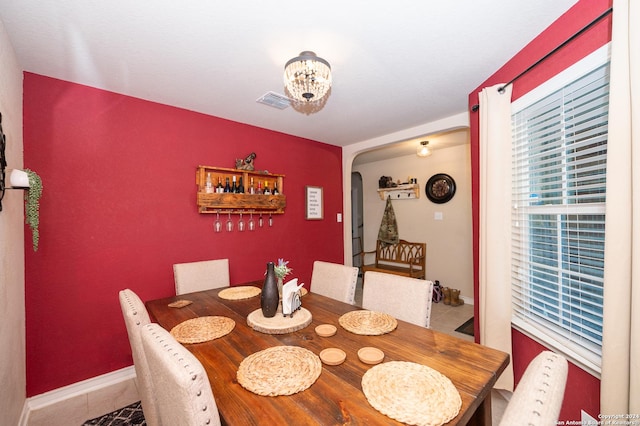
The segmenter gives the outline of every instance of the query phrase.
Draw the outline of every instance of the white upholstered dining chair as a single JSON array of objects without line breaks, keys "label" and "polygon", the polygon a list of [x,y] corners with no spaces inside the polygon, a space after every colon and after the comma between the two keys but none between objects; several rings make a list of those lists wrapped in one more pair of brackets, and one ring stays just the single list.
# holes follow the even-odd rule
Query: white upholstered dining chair
[{"label": "white upholstered dining chair", "polygon": [[551,351],[543,351],[531,361],[511,397],[500,421],[500,426],[519,424],[536,426],[553,425],[557,424],[564,395],[568,371],[568,363],[565,358]]},{"label": "white upholstered dining chair", "polygon": [[142,327],[150,323],[150,318],[146,309],[143,303],[136,293],[129,289],[126,289],[119,292],[119,299],[128,335],[136,374],[137,385],[141,399],[141,403],[146,424],[150,426],[160,426],[157,404],[153,393],[151,379],[147,361],[144,354],[140,333]]},{"label": "white upholstered dining chair", "polygon": [[152,377],[154,391],[158,404],[160,418],[163,425],[180,426],[205,425],[217,425],[221,424],[218,410],[205,369],[195,356],[173,338],[170,333],[159,325],[151,323],[143,327],[141,331],[141,339]]},{"label": "white upholstered dining chair", "polygon": [[429,328],[430,322],[433,283],[431,281],[372,271],[366,271],[364,279],[366,283],[363,289],[362,308],[369,310],[386,313],[398,319]]},{"label": "white upholstered dining chair", "polygon": [[218,259],[212,260],[173,264],[176,291],[176,295],[230,286],[229,269],[229,263],[228,259]]},{"label": "white upholstered dining chair", "polygon": [[355,293],[358,276],[358,268],[339,264],[320,261],[315,261],[313,267],[311,282],[310,287],[310,291],[340,301],[351,304],[355,304]]}]

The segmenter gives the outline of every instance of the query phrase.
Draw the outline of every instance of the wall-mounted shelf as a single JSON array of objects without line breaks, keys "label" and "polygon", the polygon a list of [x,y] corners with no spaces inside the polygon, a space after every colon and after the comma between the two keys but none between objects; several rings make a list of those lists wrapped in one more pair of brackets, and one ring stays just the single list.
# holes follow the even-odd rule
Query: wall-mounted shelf
[{"label": "wall-mounted shelf", "polygon": [[[283,181],[284,175],[267,173],[259,171],[250,171],[235,169],[206,166],[198,166],[196,173],[197,197],[197,205],[200,213],[253,213],[283,214],[286,206],[286,198],[284,194]],[[227,177],[231,182],[235,176],[238,183],[241,177],[245,188],[245,193],[216,193],[215,189],[219,181],[224,186]],[[260,181],[264,189],[265,184],[272,190],[277,187],[279,194],[275,195],[252,194],[248,193],[252,178],[256,187]],[[208,193],[206,186],[207,175],[210,175],[214,193]]]},{"label": "wall-mounted shelf", "polygon": [[420,188],[418,184],[402,184],[395,187],[389,188],[382,188],[377,190],[379,195],[382,200],[386,200],[389,195],[393,201],[394,200],[415,199],[420,198]]}]

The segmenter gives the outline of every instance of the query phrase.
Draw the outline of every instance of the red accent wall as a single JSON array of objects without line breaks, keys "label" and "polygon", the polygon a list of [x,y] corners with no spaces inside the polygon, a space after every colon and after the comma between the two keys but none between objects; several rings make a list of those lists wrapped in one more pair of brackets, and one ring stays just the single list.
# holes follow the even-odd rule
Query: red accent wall
[{"label": "red accent wall", "polygon": [[[485,87],[508,82],[604,12],[611,7],[611,0],[581,0],[570,9],[484,82],[469,95],[469,110],[478,103],[478,93]],[[515,100],[605,44],[611,39],[611,15],[610,15],[514,83],[512,97]],[[600,381],[571,363],[560,420],[580,420],[580,409],[584,410],[597,419],[600,407]],[[479,220],[479,112],[470,112],[470,128],[472,171],[472,184],[474,280],[474,295],[478,301]],[[513,359],[515,379],[517,384],[530,361],[545,348],[518,331],[513,330],[512,335]],[[475,339],[479,341],[478,321],[476,321]],[[479,304],[475,304],[475,316],[479,315],[478,308]]]},{"label": "red accent wall", "polygon": [[[229,257],[231,283],[262,279],[266,262],[282,257],[289,260],[295,276],[309,285],[314,259],[341,263],[343,258],[342,224],[333,219],[342,211],[342,165],[341,148],[206,115],[33,74],[24,73],[24,166],[39,172],[44,184],[40,221],[40,249],[34,253],[31,247],[31,231],[26,229],[26,308],[27,396],[32,396],[133,364],[118,299],[119,290],[130,287],[144,300],[174,295],[173,263]],[[214,234],[212,226],[215,215],[197,213],[195,171],[198,164],[233,168],[235,158],[242,158],[252,151],[257,152],[256,169],[285,174],[284,193],[287,197],[286,213],[273,218],[274,225],[253,231]],[[324,221],[306,221],[304,215],[305,185],[324,186]]]}]

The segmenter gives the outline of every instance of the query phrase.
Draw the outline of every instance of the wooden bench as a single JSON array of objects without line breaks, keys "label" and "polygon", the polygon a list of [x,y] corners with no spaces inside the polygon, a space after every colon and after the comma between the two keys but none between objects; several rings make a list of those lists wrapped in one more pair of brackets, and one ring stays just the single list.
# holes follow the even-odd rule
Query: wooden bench
[{"label": "wooden bench", "polygon": [[[362,252],[362,265],[361,269],[363,274],[367,271],[373,271],[393,274],[415,278],[425,279],[426,251],[426,243],[417,243],[400,240],[397,244],[387,245],[378,240],[375,251]],[[365,264],[365,255],[375,254],[375,263],[371,264]]]}]

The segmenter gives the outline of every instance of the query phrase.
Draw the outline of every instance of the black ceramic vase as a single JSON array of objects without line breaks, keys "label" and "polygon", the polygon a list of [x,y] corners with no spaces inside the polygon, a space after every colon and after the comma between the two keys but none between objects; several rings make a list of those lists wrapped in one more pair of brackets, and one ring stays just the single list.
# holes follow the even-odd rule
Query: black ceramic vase
[{"label": "black ceramic vase", "polygon": [[275,274],[273,261],[272,262],[267,263],[267,270],[261,294],[261,309],[264,317],[269,318],[274,317],[277,311],[279,300],[279,296],[277,284],[277,280]]}]

